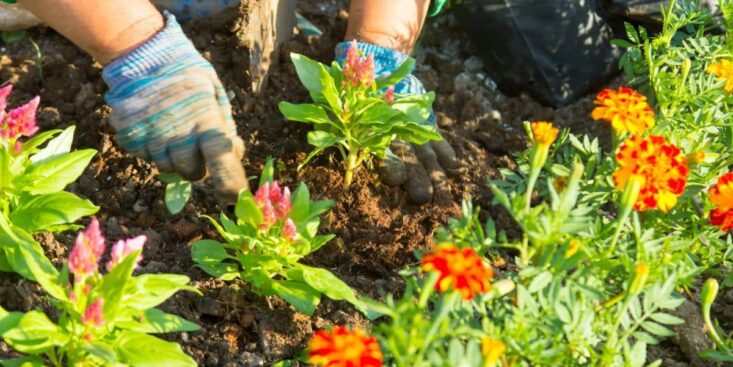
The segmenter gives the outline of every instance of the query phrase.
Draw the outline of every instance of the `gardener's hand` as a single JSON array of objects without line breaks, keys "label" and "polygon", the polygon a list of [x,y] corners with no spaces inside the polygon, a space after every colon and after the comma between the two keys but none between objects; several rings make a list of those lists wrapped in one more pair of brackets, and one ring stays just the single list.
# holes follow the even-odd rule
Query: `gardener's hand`
[{"label": "gardener's hand", "polygon": [[152,159],[162,171],[176,171],[188,180],[199,180],[205,176],[207,167],[217,191],[222,199],[228,203],[236,201],[238,191],[247,186],[246,176],[240,161],[244,153],[244,142],[238,137],[229,102],[224,89],[213,68],[197,51],[184,34],[173,16],[166,13],[166,25],[163,30],[141,46],[104,67],[103,78],[111,89],[104,97],[113,110],[109,120],[117,131],[117,143],[129,152],[144,159]]},{"label": "gardener's hand", "polygon": [[[459,168],[460,164],[453,149],[446,140],[432,142],[422,145],[414,145],[401,141],[393,142],[385,160],[380,162],[379,173],[382,180],[385,184],[392,186],[403,185],[413,203],[420,204],[429,203],[436,195],[447,195],[449,189],[445,172],[454,172]],[[377,76],[387,75],[395,71],[409,56],[396,50],[382,47],[368,43],[358,42],[358,47],[365,55],[373,54],[375,62],[375,72]],[[395,94],[422,94],[426,93],[422,83],[411,73],[395,86]],[[336,60],[341,63],[345,58],[349,43],[344,41],[336,46]],[[425,124],[435,125],[435,116],[432,114]]]}]

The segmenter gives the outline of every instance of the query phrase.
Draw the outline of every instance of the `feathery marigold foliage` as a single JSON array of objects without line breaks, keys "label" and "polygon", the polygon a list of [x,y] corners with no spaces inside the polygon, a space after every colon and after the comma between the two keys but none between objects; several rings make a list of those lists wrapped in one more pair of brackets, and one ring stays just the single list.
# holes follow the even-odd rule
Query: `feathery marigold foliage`
[{"label": "feathery marigold foliage", "polygon": [[728,231],[733,229],[733,173],[729,172],[718,178],[717,182],[709,191],[710,200],[716,207],[710,211],[710,221],[713,225],[718,226],[724,231]]},{"label": "feathery marigold foliage", "polygon": [[636,176],[644,181],[634,207],[638,211],[644,211],[657,208],[665,212],[669,211],[676,204],[678,196],[682,194],[686,185],[689,171],[686,158],[678,147],[668,142],[661,136],[651,135],[647,137],[633,136],[628,139],[620,146],[616,156],[618,167],[613,174],[615,184],[618,189],[623,190],[627,182],[631,176]]},{"label": "feathery marigold foliage", "polygon": [[337,325],[330,331],[321,330],[316,332],[309,343],[308,350],[308,359],[310,363],[323,367],[381,367],[383,364],[383,358],[382,353],[376,338],[365,334],[361,329],[348,330],[343,326]]},{"label": "feathery marigold foliage", "polygon": [[482,294],[491,291],[491,284],[489,280],[493,277],[493,271],[490,267],[485,265],[481,257],[479,257],[473,249],[469,248],[460,249],[449,243],[439,245],[435,252],[425,255],[421,263],[421,268],[425,271],[439,273],[439,277],[435,287],[438,291],[443,292],[454,290],[458,291],[464,300],[469,300],[474,298],[476,294]]},{"label": "feathery marigold foliage", "polygon": [[626,87],[619,87],[618,90],[609,89],[605,89],[598,94],[594,102],[597,105],[592,112],[592,118],[595,120],[604,120],[610,123],[616,134],[627,132],[636,135],[648,130],[654,126],[654,112],[648,103],[646,97],[630,88]]}]

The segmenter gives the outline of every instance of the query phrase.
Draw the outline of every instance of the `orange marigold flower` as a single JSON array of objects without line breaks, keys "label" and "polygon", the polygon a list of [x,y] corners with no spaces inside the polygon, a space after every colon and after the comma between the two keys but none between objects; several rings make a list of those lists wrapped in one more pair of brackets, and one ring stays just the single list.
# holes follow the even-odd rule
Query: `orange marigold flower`
[{"label": "orange marigold flower", "polygon": [[710,220],[712,224],[720,227],[724,232],[733,229],[733,173],[727,173],[717,179],[717,183],[709,191],[710,201],[717,207],[710,212]]},{"label": "orange marigold flower", "polygon": [[645,96],[627,87],[619,87],[618,90],[608,89],[602,90],[596,97],[594,103],[597,105],[592,112],[592,118],[595,120],[604,120],[610,123],[616,133],[627,132],[636,135],[654,126],[654,113],[652,109],[649,105]]},{"label": "orange marigold flower", "polygon": [[623,143],[616,154],[617,168],[613,175],[616,187],[622,191],[631,176],[635,176],[643,182],[637,199],[633,208],[640,211],[657,208],[665,212],[672,208],[676,203],[678,196],[682,194],[686,185],[689,171],[686,158],[676,146],[668,142],[661,136],[651,135],[647,137],[633,136]]},{"label": "orange marigold flower", "polygon": [[309,342],[308,351],[309,362],[318,366],[327,367],[379,367],[383,366],[383,356],[376,338],[368,335],[359,329],[349,331],[344,326],[336,325],[330,332],[323,330],[317,331]]},{"label": "orange marigold flower", "polygon": [[532,131],[534,140],[537,145],[546,146],[550,146],[556,139],[558,135],[559,130],[552,125],[552,123],[544,121],[537,121],[530,124]]},{"label": "orange marigold flower", "polygon": [[482,337],[482,354],[484,358],[484,365],[489,366],[494,366],[496,365],[506,349],[506,345],[500,340],[488,337]]},{"label": "orange marigold flower", "polygon": [[460,293],[463,299],[468,300],[473,299],[476,293],[485,293],[491,290],[491,285],[489,281],[493,276],[493,270],[484,264],[483,260],[470,248],[459,249],[454,244],[443,244],[438,246],[435,252],[425,255],[421,262],[421,266],[424,271],[439,273],[439,278],[435,286],[438,291],[444,292],[450,289],[454,289]]},{"label": "orange marigold flower", "polygon": [[705,70],[709,73],[715,76],[720,80],[724,80],[726,83],[724,89],[728,92],[733,91],[733,63],[725,59],[720,62],[711,65]]}]

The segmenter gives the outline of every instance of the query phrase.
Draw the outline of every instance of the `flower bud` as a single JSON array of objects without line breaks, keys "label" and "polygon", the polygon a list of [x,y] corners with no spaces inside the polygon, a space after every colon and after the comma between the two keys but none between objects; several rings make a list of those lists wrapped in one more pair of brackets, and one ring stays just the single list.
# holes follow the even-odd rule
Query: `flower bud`
[{"label": "flower bud", "polygon": [[86,308],[86,310],[82,316],[82,321],[85,325],[99,327],[104,324],[103,311],[103,298],[99,298]]},{"label": "flower bud", "polygon": [[701,295],[702,306],[706,306],[712,305],[716,298],[719,288],[719,284],[717,280],[713,278],[708,278],[705,282],[702,288]]},{"label": "flower bud", "polygon": [[637,295],[641,293],[645,285],[648,278],[649,272],[648,266],[644,263],[639,263],[636,267],[634,271],[634,275],[630,284],[628,291],[629,295]]}]

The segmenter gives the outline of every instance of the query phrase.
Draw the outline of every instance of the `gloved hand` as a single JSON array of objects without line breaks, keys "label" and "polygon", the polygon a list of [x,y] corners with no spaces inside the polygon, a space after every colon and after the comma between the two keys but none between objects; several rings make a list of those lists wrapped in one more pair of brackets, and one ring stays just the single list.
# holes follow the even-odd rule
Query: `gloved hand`
[{"label": "gloved hand", "polygon": [[144,159],[152,159],[162,171],[176,171],[188,180],[198,180],[205,176],[207,167],[220,198],[229,204],[235,201],[239,190],[247,186],[246,176],[240,161],[244,153],[244,144],[237,134],[227,95],[213,68],[198,52],[184,34],[173,15],[165,13],[166,25],[161,32],[133,51],[107,65],[103,71],[103,77],[110,89],[104,97],[113,110],[109,121],[117,131],[116,139],[120,146],[129,152]]},{"label": "gloved hand", "polygon": [[[437,191],[447,194],[448,186],[445,170],[450,172],[458,169],[460,164],[456,157],[454,150],[446,140],[433,141],[423,145],[414,145],[401,141],[394,141],[387,153],[387,157],[379,164],[379,174],[383,183],[392,186],[403,185],[413,203],[422,204],[430,202]],[[358,49],[366,55],[373,54],[375,63],[375,72],[377,76],[389,75],[410,57],[402,52],[372,44],[357,42]],[[414,75],[410,74],[395,86],[395,94],[422,94],[426,93],[424,86]],[[336,61],[343,64],[350,42],[343,42],[336,45]],[[435,117],[432,113],[425,124],[435,125]]]}]

